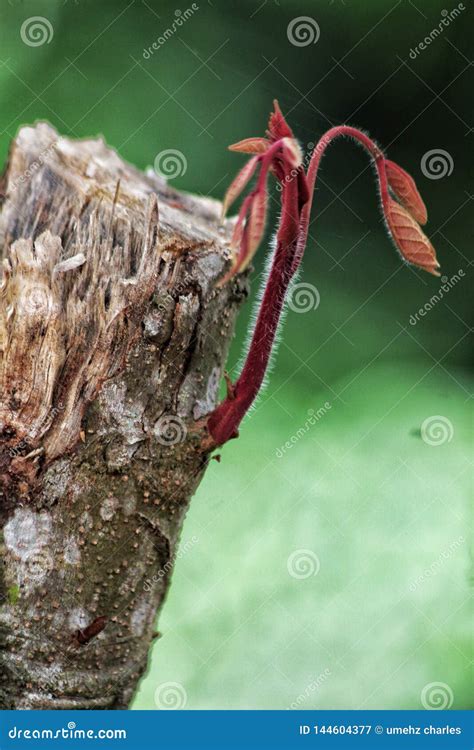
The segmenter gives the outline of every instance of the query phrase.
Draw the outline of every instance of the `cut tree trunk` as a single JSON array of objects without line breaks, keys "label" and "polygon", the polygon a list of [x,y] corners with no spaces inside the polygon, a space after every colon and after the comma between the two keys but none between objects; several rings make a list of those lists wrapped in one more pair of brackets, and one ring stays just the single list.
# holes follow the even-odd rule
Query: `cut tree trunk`
[{"label": "cut tree trunk", "polygon": [[217,283],[229,266],[229,224],[219,226],[219,203],[174,191],[152,171],[143,174],[124,162],[100,140],[74,141],[59,136],[47,123],[21,129],[11,149],[1,186],[0,245],[4,263],[0,284],[0,708],[126,708],[146,667],[158,612],[166,596],[186,509],[207,465],[204,418],[214,407],[238,307],[247,293],[245,277],[221,287]]}]

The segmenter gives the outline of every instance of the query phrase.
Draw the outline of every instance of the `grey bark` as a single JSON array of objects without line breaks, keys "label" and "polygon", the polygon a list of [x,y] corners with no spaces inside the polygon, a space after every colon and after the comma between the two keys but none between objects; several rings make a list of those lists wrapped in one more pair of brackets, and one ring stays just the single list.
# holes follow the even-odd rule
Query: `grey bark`
[{"label": "grey bark", "polygon": [[247,292],[245,278],[219,288],[217,283],[229,263],[229,224],[219,227],[219,203],[176,192],[152,172],[143,174],[124,162],[101,141],[72,141],[61,137],[46,123],[22,129],[12,146],[1,188],[0,246],[4,264],[0,291],[0,708],[127,708],[146,668],[157,616],[165,598],[186,510],[210,458],[204,447],[205,417],[215,404],[236,313]]}]

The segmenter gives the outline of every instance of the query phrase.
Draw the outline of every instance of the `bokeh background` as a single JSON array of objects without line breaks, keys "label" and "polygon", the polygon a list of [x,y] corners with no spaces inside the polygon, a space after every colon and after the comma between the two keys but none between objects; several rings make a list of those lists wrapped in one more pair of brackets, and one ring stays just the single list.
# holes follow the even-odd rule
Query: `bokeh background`
[{"label": "bokeh background", "polygon": [[[471,702],[469,604],[470,569],[468,507],[472,486],[469,396],[469,336],[472,301],[472,171],[472,81],[469,30],[473,23],[471,6],[435,0],[322,0],[318,2],[200,0],[196,5],[152,0],[2,0],[0,7],[1,159],[20,125],[45,118],[65,134],[81,137],[101,134],[131,162],[146,168],[167,148],[180,151],[187,167],[172,181],[176,187],[220,198],[243,158],[225,150],[228,143],[263,132],[273,97],[277,97],[305,151],[330,125],[345,122],[365,128],[416,180],[429,208],[428,232],[439,256],[448,290],[438,294],[443,281],[404,266],[383,231],[372,171],[363,152],[347,141],[334,144],[323,163],[301,283],[309,284],[304,295],[294,294],[269,384],[236,441],[224,448],[221,464],[212,462],[187,517],[172,587],[160,621],[160,638],[133,707],[155,709],[167,704],[192,708],[467,708]],[[235,374],[251,315],[251,304],[241,314],[229,366]],[[40,15],[47,36],[28,39],[26,21]],[[255,262],[253,290],[259,287],[265,252]],[[181,18],[159,50],[145,51]],[[304,16],[308,37],[296,30],[294,20]],[[418,46],[445,19],[441,29],[421,51]],[[412,318],[436,294],[425,315]]]}]

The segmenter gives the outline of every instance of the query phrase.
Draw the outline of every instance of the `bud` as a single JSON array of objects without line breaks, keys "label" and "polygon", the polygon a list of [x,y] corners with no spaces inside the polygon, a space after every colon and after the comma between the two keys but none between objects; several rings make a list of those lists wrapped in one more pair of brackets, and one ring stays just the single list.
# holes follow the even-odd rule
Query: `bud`
[{"label": "bud", "polygon": [[293,133],[286,121],[282,113],[277,100],[275,99],[273,103],[274,109],[270,116],[267,132],[267,136],[272,143],[283,138],[294,138]]}]

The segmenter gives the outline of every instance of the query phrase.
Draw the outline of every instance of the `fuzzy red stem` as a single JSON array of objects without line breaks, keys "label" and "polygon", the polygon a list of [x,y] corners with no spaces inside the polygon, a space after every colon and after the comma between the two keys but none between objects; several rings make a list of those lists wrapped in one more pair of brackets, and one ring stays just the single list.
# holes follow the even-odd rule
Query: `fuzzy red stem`
[{"label": "fuzzy red stem", "polygon": [[[247,356],[240,376],[228,396],[210,416],[208,422],[209,433],[216,445],[221,445],[237,435],[240,423],[255,399],[262,385],[270,358],[288,287],[300,264],[306,246],[310,215],[317,174],[321,159],[327,147],[335,138],[345,135],[352,137],[363,145],[375,161],[379,180],[382,202],[385,207],[388,199],[388,188],[383,154],[373,141],[362,132],[348,126],[340,126],[331,129],[320,139],[313,154],[306,177],[301,167],[296,178],[291,176],[289,181],[285,180],[286,175],[280,176],[282,188],[282,212],[277,238],[277,245]],[[262,187],[270,161],[282,143],[277,141],[262,158],[262,171],[258,183],[257,190]]]},{"label": "fuzzy red stem", "polygon": [[238,434],[238,426],[256,398],[263,382],[270,358],[287,289],[296,268],[293,271],[293,258],[296,251],[299,233],[301,202],[301,192],[306,196],[306,180],[302,191],[299,178],[285,183],[283,174],[282,185],[282,212],[277,239],[277,245],[248,352],[241,374],[228,396],[209,417],[208,428],[210,434],[217,445],[221,445]]}]

